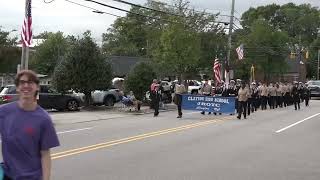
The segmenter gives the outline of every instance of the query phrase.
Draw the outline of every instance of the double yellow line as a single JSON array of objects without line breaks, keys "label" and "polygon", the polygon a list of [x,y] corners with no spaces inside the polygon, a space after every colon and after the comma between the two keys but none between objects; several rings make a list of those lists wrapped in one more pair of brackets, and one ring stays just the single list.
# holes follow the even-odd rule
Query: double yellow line
[{"label": "double yellow line", "polygon": [[174,128],[167,129],[153,132],[139,135],[131,137],[121,139],[97,144],[84,147],[70,150],[52,154],[52,159],[59,159],[65,157],[79,154],[104,148],[135,141],[144,139],[152,137],[158,136],[175,132],[181,131],[198,127],[207,125],[226,121],[232,119],[231,117],[226,117],[228,118],[222,118],[215,120],[210,120],[202,122],[196,123],[191,124]]}]

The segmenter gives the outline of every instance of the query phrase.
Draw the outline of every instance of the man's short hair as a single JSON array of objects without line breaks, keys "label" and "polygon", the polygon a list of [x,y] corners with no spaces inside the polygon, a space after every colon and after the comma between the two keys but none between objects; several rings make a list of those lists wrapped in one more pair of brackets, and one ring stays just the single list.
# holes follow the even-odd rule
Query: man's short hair
[{"label": "man's short hair", "polygon": [[25,75],[26,76],[28,77],[28,80],[33,82],[38,85],[39,85],[40,82],[38,76],[37,78],[37,74],[34,71],[30,70],[23,70],[21,71],[16,75],[15,80],[15,85],[18,86],[19,84],[20,78]]}]

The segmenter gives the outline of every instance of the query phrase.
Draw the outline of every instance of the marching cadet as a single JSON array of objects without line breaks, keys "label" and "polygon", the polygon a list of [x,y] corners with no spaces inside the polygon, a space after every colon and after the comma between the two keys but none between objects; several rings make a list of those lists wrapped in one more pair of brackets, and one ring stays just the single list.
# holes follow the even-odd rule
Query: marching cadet
[{"label": "marching cadet", "polygon": [[238,110],[238,93],[235,86],[235,82],[234,80],[230,80],[230,84],[227,90],[227,97],[235,97],[235,110],[239,111]]},{"label": "marching cadet", "polygon": [[294,85],[292,89],[292,97],[295,108],[296,111],[297,109],[297,105],[299,110],[300,110],[300,98],[298,86],[298,82],[294,82]]},{"label": "marching cadet", "polygon": [[267,105],[268,91],[266,84],[267,83],[262,83],[264,84],[260,87],[261,95],[261,102],[262,100],[261,105],[261,110],[265,110],[267,109]]},{"label": "marching cadet", "polygon": [[[200,94],[204,95],[205,96],[211,96],[212,94],[212,86],[208,83],[208,79],[205,79],[205,82],[202,86],[200,90]],[[201,114],[204,115],[205,113],[205,111],[202,111]],[[210,112],[207,114],[211,114],[211,112]]]},{"label": "marching cadet", "polygon": [[289,87],[287,83],[285,83],[282,88],[282,90],[284,94],[284,107],[286,107],[290,105],[289,103],[290,99],[290,92]]},{"label": "marching cadet", "polygon": [[301,101],[299,101],[303,103],[304,101],[304,97],[303,99],[304,95],[304,87],[302,82],[299,82],[298,90],[300,98]]},{"label": "marching cadet", "polygon": [[278,82],[276,85],[276,108],[279,108],[277,107],[282,108],[283,107],[282,98],[282,90]]},{"label": "marching cadet", "polygon": [[262,89],[263,85],[260,81],[258,84],[258,89],[257,87],[258,93],[258,101],[257,99],[258,104],[258,108],[261,108],[262,104],[261,87]]},{"label": "marching cadet", "polygon": [[308,86],[307,82],[304,87],[303,93],[304,91],[303,96],[303,97],[305,101],[305,106],[309,106],[310,95],[310,91],[308,87]]},{"label": "marching cadet", "polygon": [[237,118],[240,119],[241,119],[241,115],[243,112],[244,118],[245,119],[246,119],[247,103],[249,93],[249,89],[245,87],[247,86],[246,85],[243,81],[241,84],[241,87],[238,92],[238,114]]},{"label": "marching cadet", "polygon": [[258,87],[257,87],[255,82],[252,82],[251,90],[252,106],[251,110],[252,112],[257,111],[258,105],[259,92]]},{"label": "marching cadet", "polygon": [[[224,81],[220,81],[222,82],[219,84],[217,84],[216,88],[214,90],[214,96],[222,96],[223,98],[224,88]],[[215,112],[212,114],[217,115],[217,113]],[[222,113],[219,113],[220,116]]]},{"label": "marching cadet", "polygon": [[288,84],[289,96],[289,105],[293,105],[294,104],[294,100],[293,97],[292,92],[294,85],[291,83]]},{"label": "marching cadet", "polygon": [[247,85],[246,83],[245,87],[248,91],[247,99],[248,97],[247,101],[246,105],[247,103],[247,113],[249,117],[250,115],[251,109],[253,105],[252,100],[252,94],[251,89],[248,83]]},{"label": "marching cadet", "polygon": [[181,80],[180,78],[175,86],[174,91],[175,91],[174,102],[177,106],[178,110],[178,114],[177,118],[182,118],[182,95],[186,93],[187,91],[184,85],[181,81]]},{"label": "marching cadet", "polygon": [[275,107],[276,92],[276,88],[274,87],[273,83],[270,83],[268,90],[269,98],[269,105],[270,109],[274,109]]}]

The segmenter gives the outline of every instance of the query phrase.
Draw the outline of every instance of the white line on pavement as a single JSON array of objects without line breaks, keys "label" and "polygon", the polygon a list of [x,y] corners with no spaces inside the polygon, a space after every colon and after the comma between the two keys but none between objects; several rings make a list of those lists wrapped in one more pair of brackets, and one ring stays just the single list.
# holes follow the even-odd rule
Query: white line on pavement
[{"label": "white line on pavement", "polygon": [[[64,134],[68,133],[81,131],[93,129],[93,127],[89,127],[89,128],[78,129],[72,130],[67,131],[57,132],[57,134]],[[0,139],[0,144],[2,142]]]},{"label": "white line on pavement", "polygon": [[300,121],[288,126],[277,131],[275,132],[278,133],[279,133],[288,129],[303,122],[313,118],[320,115],[320,113],[313,115]]},{"label": "white line on pavement", "polygon": [[200,114],[201,112],[199,110],[198,112],[194,112],[184,113],[187,114]]},{"label": "white line on pavement", "polygon": [[93,127],[88,127],[90,128],[86,128],[71,130],[59,132],[56,133],[58,134],[63,134],[68,133],[81,131],[93,129]]}]

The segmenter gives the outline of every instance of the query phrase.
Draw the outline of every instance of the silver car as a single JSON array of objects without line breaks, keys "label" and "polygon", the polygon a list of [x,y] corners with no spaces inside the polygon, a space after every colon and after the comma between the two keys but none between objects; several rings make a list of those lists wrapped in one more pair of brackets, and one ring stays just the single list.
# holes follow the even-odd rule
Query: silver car
[{"label": "silver car", "polygon": [[313,97],[320,97],[320,80],[312,80],[307,83],[308,85],[308,87],[310,91],[310,96]]}]

